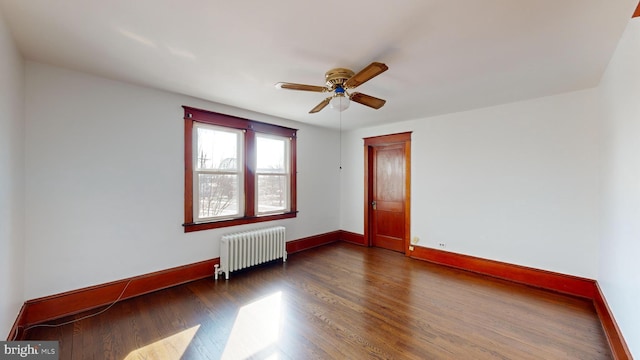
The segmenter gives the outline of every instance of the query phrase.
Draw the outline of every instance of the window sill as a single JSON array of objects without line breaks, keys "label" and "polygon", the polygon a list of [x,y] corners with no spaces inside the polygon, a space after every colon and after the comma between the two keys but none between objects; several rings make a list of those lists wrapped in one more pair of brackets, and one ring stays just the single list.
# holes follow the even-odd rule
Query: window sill
[{"label": "window sill", "polygon": [[291,218],[295,218],[297,215],[297,211],[293,212],[283,213],[278,214],[267,215],[256,217],[248,217],[217,221],[213,222],[195,223],[187,223],[183,224],[184,232],[191,232],[212,229],[248,224],[284,219]]}]

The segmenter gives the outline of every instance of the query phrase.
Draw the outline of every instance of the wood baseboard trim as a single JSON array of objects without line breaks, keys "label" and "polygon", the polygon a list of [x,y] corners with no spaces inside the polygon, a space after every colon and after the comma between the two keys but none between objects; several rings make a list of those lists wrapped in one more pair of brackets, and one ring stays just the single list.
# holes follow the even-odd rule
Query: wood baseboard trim
[{"label": "wood baseboard trim", "polygon": [[290,241],[286,243],[287,253],[291,254],[335,242],[339,240],[340,236],[340,231],[334,231],[328,233],[320,234],[296,240]]},{"label": "wood baseboard trim", "polygon": [[216,258],[143,275],[133,277],[39,298],[26,301],[23,306],[24,310],[17,321],[16,331],[23,330],[31,325],[45,322],[111,304],[121,295],[120,301],[126,299],[204,278],[214,275],[214,264],[219,264],[219,258]]},{"label": "wood baseboard trim", "polygon": [[413,258],[476,273],[561,293],[588,299],[592,301],[596,310],[609,344],[614,359],[621,360],[633,359],[622,334],[616,322],[597,281],[579,277],[495,261],[471,256],[433,249],[415,246],[411,256]]},{"label": "wood baseboard trim", "polygon": [[351,243],[363,246],[366,246],[364,235],[351,232],[342,230],[340,230],[339,239],[342,241]]},{"label": "wood baseboard trim", "polygon": [[[212,276],[215,265],[220,263],[218,258],[195,263],[62,293],[26,301],[21,308],[17,318],[8,335],[7,340],[22,340],[25,328],[110,304],[122,294],[121,300],[126,299]],[[459,254],[416,246],[410,257],[413,258],[549,290],[589,299],[593,301],[611,349],[614,359],[624,360],[633,358],[609,308],[603,293],[595,280],[588,279]],[[288,242],[286,251],[291,254],[338,241],[344,241],[366,247],[364,235],[339,230]]]},{"label": "wood baseboard trim", "polygon": [[[215,258],[196,263],[97,285],[30,300],[25,302],[9,334],[8,339],[21,339],[25,328],[35,324],[39,324],[111,304],[122,294],[120,301],[130,298],[193,281],[213,276],[214,265],[219,264],[219,258]],[[340,231],[335,231],[292,241],[287,243],[287,250],[290,254],[334,242],[340,239]]]},{"label": "wood baseboard trim", "polygon": [[434,249],[416,246],[410,256],[414,258],[473,272],[519,283],[548,290],[589,299],[593,299],[595,294],[595,280],[568,275],[532,268],[491,260]]},{"label": "wood baseboard trim", "polygon": [[595,283],[596,291],[593,301],[608,342],[614,358],[622,360],[633,359],[630,351],[627,345],[608,305],[605,297],[599,285]]}]

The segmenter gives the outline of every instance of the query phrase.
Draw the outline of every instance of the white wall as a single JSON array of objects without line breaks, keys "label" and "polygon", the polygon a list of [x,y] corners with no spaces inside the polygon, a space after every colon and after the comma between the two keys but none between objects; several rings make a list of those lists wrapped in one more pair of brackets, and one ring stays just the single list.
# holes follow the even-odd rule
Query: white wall
[{"label": "white wall", "polygon": [[[339,185],[338,169],[336,165],[338,136],[335,132],[165,92],[149,89],[37,63],[26,62],[26,166],[27,254],[26,298],[33,298],[217,257],[221,234],[245,228],[262,227],[277,223],[287,226],[287,238],[291,240],[339,229],[338,195]],[[181,104],[301,129],[298,140],[298,217],[271,223],[203,231],[187,234],[183,233],[183,111]]]},{"label": "white wall", "polygon": [[13,42],[0,12],[0,294],[0,329],[8,332],[15,320],[24,299],[23,295],[24,263],[25,258],[24,245],[25,210],[24,205],[25,190],[24,185],[24,66],[22,58]]},{"label": "white wall", "polygon": [[342,229],[363,234],[364,160],[363,137],[408,131],[412,131],[412,182],[411,236],[420,237],[420,246],[436,248],[439,242],[445,243],[448,251],[595,279],[597,271],[599,189],[598,184],[598,137],[597,92],[593,89],[482,109],[354,131],[343,137],[344,153],[348,154],[342,174]]},{"label": "white wall", "polygon": [[603,120],[603,177],[602,236],[600,246],[600,264],[598,281],[619,326],[632,352],[636,357],[640,356],[640,313],[638,306],[640,293],[640,191],[640,17],[631,20],[606,71],[599,88],[602,102]]}]

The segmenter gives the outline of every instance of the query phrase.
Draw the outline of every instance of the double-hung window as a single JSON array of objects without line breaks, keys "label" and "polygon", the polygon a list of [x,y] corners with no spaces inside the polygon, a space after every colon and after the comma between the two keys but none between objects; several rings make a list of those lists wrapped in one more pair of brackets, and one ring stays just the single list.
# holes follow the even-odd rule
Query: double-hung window
[{"label": "double-hung window", "polygon": [[257,193],[256,210],[257,214],[261,215],[288,211],[290,204],[289,192],[290,166],[287,160],[289,157],[289,139],[284,137],[267,135],[256,135],[256,142],[257,165],[256,170],[256,195]]},{"label": "double-hung window", "polygon": [[185,112],[185,232],[294,217],[296,216],[296,130],[288,128],[206,111],[184,106]]},{"label": "double-hung window", "polygon": [[193,154],[194,158],[194,199],[198,200],[194,207],[194,222],[212,221],[240,217],[244,212],[244,201],[242,189],[244,182],[243,153],[243,133],[239,130],[219,127],[201,123],[195,123],[194,132],[195,145]]}]

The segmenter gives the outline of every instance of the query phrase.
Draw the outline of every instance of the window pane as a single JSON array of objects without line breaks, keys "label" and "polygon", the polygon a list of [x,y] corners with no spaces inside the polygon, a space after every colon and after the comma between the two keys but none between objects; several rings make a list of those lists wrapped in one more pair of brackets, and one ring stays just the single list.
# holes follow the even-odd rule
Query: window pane
[{"label": "window pane", "polygon": [[197,127],[197,154],[195,154],[195,167],[199,169],[213,169],[237,171],[238,167],[238,151],[239,133],[230,131],[223,131],[215,129],[201,127]]},{"label": "window pane", "polygon": [[199,218],[216,217],[222,217],[238,215],[240,207],[238,192],[239,175],[211,174],[199,174]]},{"label": "window pane", "polygon": [[278,138],[258,136],[256,137],[257,147],[257,172],[262,173],[282,173],[286,172],[286,165],[285,161],[286,155],[286,141],[289,139],[283,138]]},{"label": "window pane", "polygon": [[289,206],[288,202],[287,177],[279,175],[258,175],[257,183],[258,189],[258,213],[288,210]]}]

